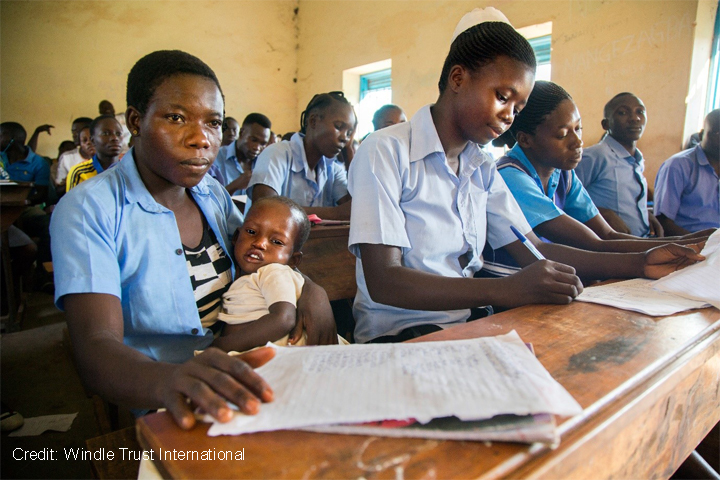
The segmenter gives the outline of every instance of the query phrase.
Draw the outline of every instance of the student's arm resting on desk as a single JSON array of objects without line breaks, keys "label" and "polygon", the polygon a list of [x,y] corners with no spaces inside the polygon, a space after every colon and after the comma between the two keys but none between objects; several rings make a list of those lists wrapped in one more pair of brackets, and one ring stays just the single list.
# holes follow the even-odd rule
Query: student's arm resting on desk
[{"label": "student's arm resting on desk", "polygon": [[220,421],[229,421],[233,415],[226,401],[237,404],[244,413],[254,414],[259,411],[260,403],[273,401],[273,390],[252,369],[265,363],[275,355],[273,349],[260,349],[238,357],[230,357],[220,350],[212,348],[182,364],[172,364],[153,360],[123,343],[123,320],[120,300],[114,295],[93,293],[83,294],[71,294],[64,297],[68,326],[77,367],[84,384],[92,391],[113,402],[137,408],[167,408],[181,428],[188,429],[195,425],[195,420],[189,400]]},{"label": "student's arm resting on desk", "polygon": [[[620,253],[633,252],[644,252],[652,248],[670,243],[668,239],[646,239],[616,232],[607,223],[601,215],[597,215],[584,224],[567,215],[564,214],[538,225],[534,229],[535,233],[553,242],[581,249],[597,252],[616,252]],[[696,243],[697,240],[688,239],[679,241],[684,244]]]},{"label": "student's arm resting on desk", "polygon": [[631,278],[641,277],[654,278],[659,278],[704,259],[699,253],[700,245],[683,246],[675,244],[667,244],[653,248],[644,252],[632,253],[617,253],[593,252],[554,243],[541,242],[533,232],[526,237],[548,258],[574,267],[581,278],[588,279]]},{"label": "student's arm resting on desk", "polygon": [[545,260],[538,262],[518,240],[519,248],[511,247],[512,252],[523,248],[530,257],[523,256],[521,264],[529,266],[518,273],[501,279],[463,278],[452,278],[420,271],[403,266],[401,248],[379,244],[360,244],[361,259],[370,297],[376,302],[407,309],[438,311],[470,308],[489,304],[506,307],[514,307],[534,303],[550,303],[567,304],[582,291],[582,286],[572,267]]},{"label": "student's arm resting on desk", "polygon": [[320,218],[326,220],[350,220],[351,204],[352,202],[349,194],[339,200],[337,207],[303,207],[307,214],[315,214]]},{"label": "student's arm resting on desk", "polygon": [[225,188],[231,196],[234,192],[246,189],[250,181],[252,174],[251,170],[246,170],[237,178],[231,182],[226,185]]},{"label": "student's arm resting on desk", "polygon": [[[349,194],[339,200],[337,207],[302,207],[307,214],[315,214],[322,219],[333,220],[349,220],[351,209],[351,198]],[[252,200],[254,202],[261,198],[269,196],[277,196],[278,194],[272,187],[262,184],[255,184],[252,189]]]},{"label": "student's arm resting on desk", "polygon": [[[633,240],[639,245],[641,241],[648,245],[644,250],[663,244],[669,243],[690,244],[697,243],[705,240],[717,230],[714,227],[693,233],[689,233],[683,229],[682,231],[687,233],[677,235],[670,232],[665,228],[665,233],[671,233],[672,236],[667,236],[660,239],[648,239],[618,232],[611,228],[610,226],[600,214],[584,224],[595,232],[602,240]],[[662,215],[657,217],[662,223],[662,220]]]},{"label": "student's arm resting on desk", "polygon": [[293,304],[286,302],[277,302],[269,306],[269,313],[254,321],[238,324],[230,324],[226,325],[221,336],[214,340],[212,345],[224,351],[244,351],[276,341],[289,334],[296,324],[296,308]]}]

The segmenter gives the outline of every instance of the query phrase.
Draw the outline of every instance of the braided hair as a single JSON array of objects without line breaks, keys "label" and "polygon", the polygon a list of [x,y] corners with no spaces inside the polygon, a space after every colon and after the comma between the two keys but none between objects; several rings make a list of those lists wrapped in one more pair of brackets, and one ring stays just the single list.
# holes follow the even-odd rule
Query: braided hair
[{"label": "braided hair", "polygon": [[316,112],[321,113],[327,110],[327,108],[336,102],[339,102],[346,105],[351,106],[350,102],[345,97],[342,91],[333,91],[326,93],[316,94],[311,100],[304,111],[301,113],[300,126],[300,133],[305,134],[308,120],[311,113]]},{"label": "braided hair", "polygon": [[447,86],[449,73],[453,66],[460,65],[472,71],[476,70],[493,61],[499,56],[503,55],[516,60],[530,67],[534,72],[537,66],[534,51],[528,41],[509,24],[502,22],[483,22],[463,31],[453,42],[445,61],[438,85],[441,95]]}]

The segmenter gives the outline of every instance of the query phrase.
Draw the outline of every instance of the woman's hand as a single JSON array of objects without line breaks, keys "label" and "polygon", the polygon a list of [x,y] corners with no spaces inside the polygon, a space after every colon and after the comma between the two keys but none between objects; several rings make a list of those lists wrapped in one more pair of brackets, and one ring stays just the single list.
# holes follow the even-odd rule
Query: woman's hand
[{"label": "woman's hand", "polygon": [[262,402],[272,402],[274,394],[270,387],[253,369],[262,365],[274,357],[276,351],[271,348],[262,348],[236,356],[230,356],[216,348],[210,348],[188,361],[176,367],[171,375],[160,385],[162,402],[180,427],[184,429],[192,428],[196,424],[193,409],[196,405],[222,423],[233,419],[233,413],[227,403],[228,400],[238,406],[243,413],[253,415],[258,413]]},{"label": "woman's hand", "polygon": [[668,244],[663,246],[654,248],[646,252],[645,257],[644,276],[653,279],[657,279],[705,259],[706,258],[698,253],[702,250],[703,244],[696,244],[684,246],[673,244]]}]

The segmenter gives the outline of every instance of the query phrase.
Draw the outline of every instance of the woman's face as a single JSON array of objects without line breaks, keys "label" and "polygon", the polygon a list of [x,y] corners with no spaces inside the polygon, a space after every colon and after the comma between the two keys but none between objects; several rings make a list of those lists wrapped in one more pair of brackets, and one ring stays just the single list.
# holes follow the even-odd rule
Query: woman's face
[{"label": "woman's face", "polygon": [[564,170],[572,170],[578,165],[582,157],[583,148],[581,119],[578,109],[572,100],[567,99],[562,101],[551,114],[546,117],[536,129],[534,135],[528,135],[525,141],[521,142],[521,146],[531,160],[547,168],[552,168]]},{"label": "woman's face", "polygon": [[456,93],[456,102],[454,122],[464,140],[484,145],[498,137],[510,127],[515,116],[526,104],[534,83],[534,73],[527,65],[505,56],[500,56],[490,63],[472,72],[458,65],[452,68],[448,87]]},{"label": "woman's face", "polygon": [[166,78],[156,89],[143,115],[130,106],[133,111],[129,116],[130,128],[138,131],[134,141],[136,161],[143,180],[158,185],[167,184],[188,188],[197,185],[211,166],[219,150],[222,135],[221,131],[224,104],[219,88],[212,80],[198,75],[183,74]]},{"label": "woman's face", "polygon": [[356,122],[356,118],[351,106],[336,101],[323,112],[314,113],[310,119],[307,131],[311,141],[317,150],[324,156],[328,158],[336,157],[345,146],[353,134]]}]

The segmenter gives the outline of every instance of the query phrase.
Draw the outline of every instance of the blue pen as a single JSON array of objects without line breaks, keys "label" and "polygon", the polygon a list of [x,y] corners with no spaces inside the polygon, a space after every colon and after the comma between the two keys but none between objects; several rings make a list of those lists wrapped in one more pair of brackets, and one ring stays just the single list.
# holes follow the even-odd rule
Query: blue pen
[{"label": "blue pen", "polygon": [[513,226],[510,226],[511,230],[516,236],[535,257],[539,260],[544,260],[545,258],[529,240],[519,231]]}]

